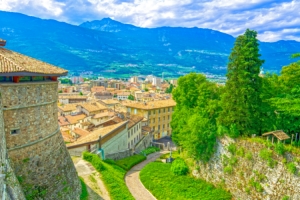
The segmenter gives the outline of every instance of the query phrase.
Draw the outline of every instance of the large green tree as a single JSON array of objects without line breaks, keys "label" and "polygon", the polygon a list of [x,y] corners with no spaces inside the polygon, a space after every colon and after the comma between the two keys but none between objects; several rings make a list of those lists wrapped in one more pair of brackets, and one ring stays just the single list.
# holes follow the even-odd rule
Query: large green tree
[{"label": "large green tree", "polygon": [[178,86],[173,91],[173,98],[176,102],[175,112],[173,113],[171,125],[172,129],[172,137],[173,141],[181,146],[192,156],[204,161],[208,160],[214,151],[214,146],[216,142],[216,135],[217,131],[216,124],[216,119],[219,109],[218,103],[219,93],[219,89],[214,82],[212,83],[206,80],[205,76],[199,74],[191,73],[178,79]]},{"label": "large green tree", "polygon": [[261,114],[261,100],[260,95],[262,84],[261,76],[259,78],[260,68],[264,61],[260,59],[259,48],[257,37],[257,32],[247,29],[245,33],[237,38],[229,58],[227,77],[227,81],[225,86],[225,90],[222,96],[222,108],[223,110],[218,119],[219,123],[224,126],[229,128],[235,126],[240,135],[241,134],[247,135],[259,133],[261,128],[259,127]]}]

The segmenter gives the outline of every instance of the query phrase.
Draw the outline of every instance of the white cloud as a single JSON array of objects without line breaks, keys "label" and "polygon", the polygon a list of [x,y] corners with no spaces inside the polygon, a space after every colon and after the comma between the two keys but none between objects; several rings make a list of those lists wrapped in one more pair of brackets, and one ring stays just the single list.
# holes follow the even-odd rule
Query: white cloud
[{"label": "white cloud", "polygon": [[0,0],[0,9],[17,12],[44,18],[51,18],[71,23],[78,24],[88,20],[93,20],[100,19],[104,17],[110,17],[122,22],[144,27],[177,26],[207,28],[221,31],[236,36],[243,33],[247,28],[254,29],[259,33],[258,36],[262,41],[293,40],[300,41],[300,32],[299,34],[300,20],[299,14],[300,6],[300,2],[296,0],[210,0],[128,0],[124,1],[118,0],[40,0]]}]

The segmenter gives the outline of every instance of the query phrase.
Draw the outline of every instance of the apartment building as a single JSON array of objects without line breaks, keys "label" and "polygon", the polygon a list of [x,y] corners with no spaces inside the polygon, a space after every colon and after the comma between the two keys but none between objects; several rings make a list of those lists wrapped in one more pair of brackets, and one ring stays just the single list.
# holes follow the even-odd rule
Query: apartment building
[{"label": "apartment building", "polygon": [[152,130],[154,135],[154,139],[158,139],[168,135],[171,135],[172,131],[170,124],[170,123],[172,119],[172,114],[176,105],[175,101],[171,99],[167,100],[161,100],[146,102],[145,103],[139,102],[127,102],[123,104],[127,108],[127,112],[131,114],[137,115],[146,118],[148,121],[148,125]]}]

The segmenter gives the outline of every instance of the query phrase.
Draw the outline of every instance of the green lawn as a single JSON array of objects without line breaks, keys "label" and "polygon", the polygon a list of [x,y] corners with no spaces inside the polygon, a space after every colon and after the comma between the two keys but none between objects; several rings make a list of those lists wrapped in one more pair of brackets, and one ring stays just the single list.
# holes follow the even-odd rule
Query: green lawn
[{"label": "green lawn", "polygon": [[215,188],[213,185],[206,182],[202,180],[193,178],[189,176],[177,176],[172,173],[170,169],[172,164],[167,164],[159,162],[150,163],[143,168],[140,174],[140,178],[145,187],[159,200],[166,200],[170,199],[175,200],[221,200],[228,200],[232,199],[231,194],[219,188]]},{"label": "green lawn", "polygon": [[86,185],[84,182],[83,178],[81,177],[79,177],[80,179],[82,190],[80,197],[80,200],[88,200],[88,195],[89,197]]},{"label": "green lawn", "polygon": [[156,147],[149,147],[139,153],[142,155],[146,155],[146,156],[152,153],[154,153],[160,151],[160,148]]},{"label": "green lawn", "polygon": [[115,161],[116,164],[124,169],[128,171],[129,170],[135,165],[147,159],[146,158],[146,157],[142,155],[135,155],[122,159]]}]

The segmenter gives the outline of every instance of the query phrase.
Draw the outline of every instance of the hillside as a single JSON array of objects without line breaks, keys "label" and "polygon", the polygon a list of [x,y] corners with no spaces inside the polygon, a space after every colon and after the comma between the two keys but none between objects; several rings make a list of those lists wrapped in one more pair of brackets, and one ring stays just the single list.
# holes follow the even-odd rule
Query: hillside
[{"label": "hillside", "polygon": [[[7,40],[7,48],[17,51],[67,69],[73,72],[89,71],[106,76],[113,76],[118,77],[125,76],[129,76],[133,74],[154,74],[159,75],[164,71],[165,77],[181,75],[193,71],[225,75],[226,71],[226,63],[235,39],[234,37],[214,30],[197,28],[164,27],[156,28],[142,28],[127,24],[123,24],[119,22],[106,18],[98,21],[86,22],[78,26],[68,24],[52,20],[45,20],[16,13],[6,12],[0,11],[0,38]],[[293,41],[280,41],[273,43],[261,43],[261,53],[266,61],[263,67],[266,70],[279,72],[282,66],[290,63],[289,57],[292,53],[299,52],[300,48],[300,43]]]},{"label": "hillside", "polygon": [[284,148],[279,148],[279,144],[272,144],[263,139],[257,138],[239,139],[233,140],[226,137],[219,140],[217,144],[217,151],[208,163],[206,164],[201,163],[192,169],[193,171],[193,175],[201,178],[216,185],[219,185],[227,189],[233,195],[234,199],[241,199],[245,200],[258,199],[272,199],[276,200],[289,199],[293,200],[300,199],[300,193],[299,184],[300,180],[299,165],[299,149],[288,145]]}]

